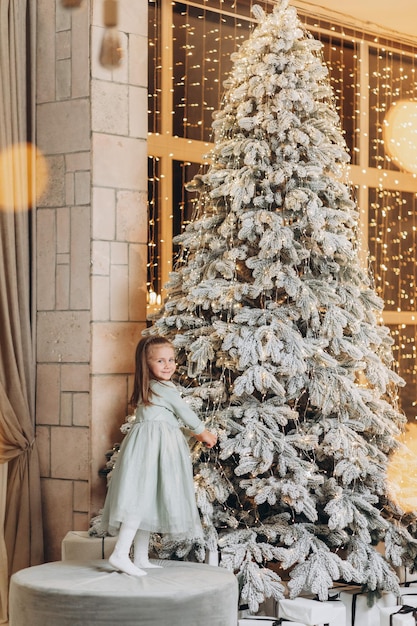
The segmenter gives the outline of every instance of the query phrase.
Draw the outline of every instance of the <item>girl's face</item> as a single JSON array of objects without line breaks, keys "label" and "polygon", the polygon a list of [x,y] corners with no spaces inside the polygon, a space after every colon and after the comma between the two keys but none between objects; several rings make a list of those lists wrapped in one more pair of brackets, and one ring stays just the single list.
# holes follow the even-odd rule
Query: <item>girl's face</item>
[{"label": "girl's face", "polygon": [[155,346],[150,346],[147,355],[147,363],[151,374],[156,380],[169,381],[176,369],[175,356],[173,348],[168,345],[157,345]]}]

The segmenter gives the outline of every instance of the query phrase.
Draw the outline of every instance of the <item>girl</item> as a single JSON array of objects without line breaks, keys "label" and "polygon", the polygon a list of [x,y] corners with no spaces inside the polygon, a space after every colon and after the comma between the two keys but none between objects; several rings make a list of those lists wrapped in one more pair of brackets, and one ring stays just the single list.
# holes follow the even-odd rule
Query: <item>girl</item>
[{"label": "girl", "polygon": [[[120,530],[117,542],[109,560],[111,565],[116,569],[134,576],[147,575],[143,568],[158,567],[149,563],[148,552],[150,532],[185,534],[189,537],[201,538],[202,530],[196,503],[189,447],[178,423],[179,418],[189,427],[195,438],[210,448],[216,444],[217,437],[206,429],[197,416],[182,399],[171,380],[175,367],[174,347],[166,338],[152,335],[140,340],[136,350],[136,367],[133,392],[130,402],[136,407],[136,418],[121,447],[111,478],[102,516],[102,528],[112,534]],[[132,542],[134,543],[134,563],[130,560],[129,553]]]}]

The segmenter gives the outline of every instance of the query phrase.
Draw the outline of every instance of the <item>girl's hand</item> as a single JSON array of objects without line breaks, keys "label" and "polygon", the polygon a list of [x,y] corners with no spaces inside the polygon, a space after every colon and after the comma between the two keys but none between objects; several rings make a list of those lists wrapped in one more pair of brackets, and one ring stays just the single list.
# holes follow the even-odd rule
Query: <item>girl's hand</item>
[{"label": "girl's hand", "polygon": [[205,443],[206,447],[211,448],[217,443],[217,435],[214,434],[206,429],[201,433],[198,435],[194,435],[195,438],[199,441]]}]

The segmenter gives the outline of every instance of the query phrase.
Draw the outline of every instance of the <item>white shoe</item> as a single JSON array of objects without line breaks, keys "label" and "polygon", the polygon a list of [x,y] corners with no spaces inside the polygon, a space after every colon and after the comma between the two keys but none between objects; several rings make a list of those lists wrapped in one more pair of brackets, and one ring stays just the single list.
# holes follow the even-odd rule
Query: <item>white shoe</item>
[{"label": "white shoe", "polygon": [[138,577],[147,575],[147,573],[142,570],[132,563],[129,557],[117,554],[118,553],[113,552],[109,558],[109,562],[115,569],[125,573],[129,575]]}]

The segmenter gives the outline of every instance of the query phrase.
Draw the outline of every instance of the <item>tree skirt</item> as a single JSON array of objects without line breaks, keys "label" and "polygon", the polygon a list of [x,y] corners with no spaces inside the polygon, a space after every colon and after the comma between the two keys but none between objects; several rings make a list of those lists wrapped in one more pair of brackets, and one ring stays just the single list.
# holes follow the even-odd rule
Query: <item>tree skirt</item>
[{"label": "tree skirt", "polygon": [[147,570],[147,576],[133,577],[116,571],[105,561],[80,562],[76,561],[60,561],[27,568],[12,575],[10,589],[10,626],[93,626],[97,625],[142,626],[223,626],[231,626],[237,622],[238,589],[236,576],[224,569],[203,564],[163,560],[157,562],[163,568]]}]

